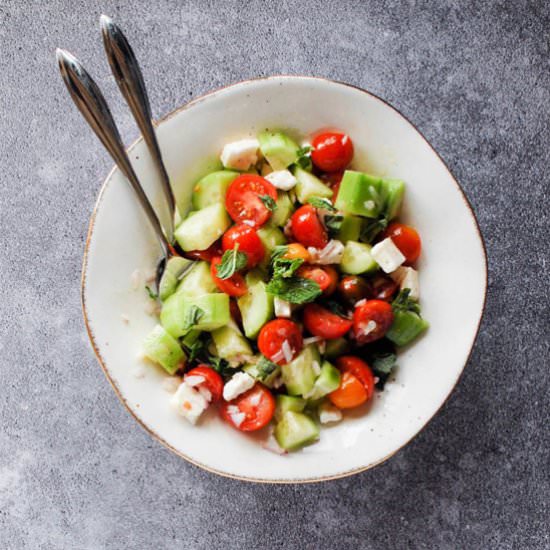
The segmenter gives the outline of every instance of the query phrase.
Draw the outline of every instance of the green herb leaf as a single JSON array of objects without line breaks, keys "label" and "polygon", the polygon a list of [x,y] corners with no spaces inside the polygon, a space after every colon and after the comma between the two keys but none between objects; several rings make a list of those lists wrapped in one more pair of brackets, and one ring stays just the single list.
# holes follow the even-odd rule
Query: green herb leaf
[{"label": "green herb leaf", "polygon": [[236,272],[244,268],[247,264],[248,259],[246,253],[238,251],[238,243],[234,249],[225,251],[222,257],[221,263],[216,267],[217,277],[221,279],[228,279]]},{"label": "green herb leaf", "polygon": [[195,360],[206,348],[206,342],[205,342],[199,338],[191,344],[185,347],[188,354],[188,361],[191,362]]},{"label": "green herb leaf", "polygon": [[384,338],[364,347],[359,350],[359,356],[365,360],[371,367],[378,380],[375,385],[378,389],[382,390],[393,369],[395,368],[397,358],[395,344]]},{"label": "green herb leaf", "polygon": [[348,312],[341,303],[337,302],[333,300],[328,300],[322,303],[323,307],[325,307],[334,314],[344,318],[349,318]]},{"label": "green herb leaf", "polygon": [[302,304],[314,301],[322,292],[318,283],[312,280],[294,276],[289,278],[275,277],[269,282],[266,288],[267,292],[282,299],[294,304]]},{"label": "green herb leaf", "polygon": [[297,157],[296,164],[304,170],[311,171],[313,167],[311,159],[311,155],[312,147],[310,146],[305,146],[300,148],[297,152]]},{"label": "green herb leaf", "polygon": [[262,355],[256,366],[258,371],[258,377],[262,382],[277,369],[278,365],[269,360]]},{"label": "green herb leaf", "polygon": [[153,291],[148,285],[145,285],[145,289],[148,294],[149,298],[153,300],[157,300],[158,298],[158,294]]},{"label": "green herb leaf", "polygon": [[304,260],[299,258],[291,259],[282,258],[278,258],[272,263],[273,277],[275,278],[279,277],[286,278],[292,277],[302,264],[303,264]]},{"label": "green herb leaf", "polygon": [[187,311],[183,321],[183,330],[187,330],[196,325],[205,314],[204,310],[193,304]]},{"label": "green herb leaf", "polygon": [[209,356],[209,361],[211,365],[214,370],[222,375],[226,374],[226,372],[229,368],[229,363],[226,359],[219,357]]},{"label": "green herb leaf", "polygon": [[368,220],[365,224],[361,232],[360,239],[362,241],[370,244],[379,233],[387,228],[388,224],[388,220],[383,217],[381,218],[372,220]]},{"label": "green herb leaf", "polygon": [[267,195],[260,195],[259,197],[260,199],[269,211],[272,212],[276,210],[277,206],[276,202],[271,196]]},{"label": "green herb leaf", "polygon": [[392,303],[392,307],[394,311],[411,311],[417,314],[420,314],[420,307],[417,301],[412,299],[409,297],[410,289],[406,288],[401,290],[397,296]]},{"label": "green herb leaf", "polygon": [[330,232],[338,232],[342,226],[343,220],[343,215],[325,215],[324,218],[324,224]]},{"label": "green herb leaf", "polygon": [[397,356],[395,353],[387,352],[385,353],[381,352],[373,355],[371,359],[370,364],[373,370],[377,373],[389,374],[396,365]]},{"label": "green herb leaf", "polygon": [[333,205],[331,201],[327,198],[316,197],[312,197],[307,200],[307,202],[316,208],[327,210],[331,212],[337,212],[337,209]]}]

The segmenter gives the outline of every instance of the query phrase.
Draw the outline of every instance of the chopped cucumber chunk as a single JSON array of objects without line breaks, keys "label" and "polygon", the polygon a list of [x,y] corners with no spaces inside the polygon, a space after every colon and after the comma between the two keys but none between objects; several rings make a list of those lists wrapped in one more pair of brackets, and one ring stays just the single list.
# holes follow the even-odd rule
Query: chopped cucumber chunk
[{"label": "chopped cucumber chunk", "polygon": [[192,199],[192,204],[194,209],[199,210],[215,203],[224,203],[227,189],[231,183],[240,173],[228,170],[220,170],[207,175],[197,182],[193,190]]},{"label": "chopped cucumber chunk", "polygon": [[248,293],[238,299],[237,303],[242,316],[243,326],[245,334],[248,338],[256,338],[262,326],[268,322],[274,316],[273,302],[273,298],[266,290],[266,284],[260,279],[261,275],[258,273],[251,272],[246,277]]},{"label": "chopped cucumber chunk", "polygon": [[147,358],[163,367],[171,376],[181,367],[185,365],[186,356],[184,352],[176,339],[169,334],[162,326],[157,325],[149,335],[145,339],[143,345],[144,353]]},{"label": "chopped cucumber chunk", "polygon": [[193,262],[185,258],[179,257],[171,257],[168,261],[159,284],[159,297],[161,301],[164,301],[175,292],[179,282],[179,279],[186,269],[190,267]]},{"label": "chopped cucumber chunk", "polygon": [[284,414],[288,411],[298,412],[302,412],[305,408],[306,404],[306,400],[299,397],[280,394],[276,396],[276,407],[274,415],[275,419],[279,421],[283,418]]},{"label": "chopped cucumber chunk", "polygon": [[385,211],[385,216],[389,221],[396,217],[399,213],[405,190],[405,184],[402,180],[392,179],[384,180],[387,193]]},{"label": "chopped cucumber chunk", "polygon": [[340,267],[344,273],[353,274],[371,273],[378,270],[378,265],[371,256],[371,245],[354,241],[348,241],[345,245]]},{"label": "chopped cucumber chunk", "polygon": [[258,137],[262,154],[266,159],[274,171],[282,170],[295,163],[298,157],[298,153],[299,147],[291,138],[284,134],[279,132],[262,132]]},{"label": "chopped cucumber chunk", "polygon": [[300,412],[286,411],[282,418],[277,424],[274,431],[274,436],[280,446],[286,450],[294,450],[313,442],[319,438],[319,429],[316,423],[308,416]]},{"label": "chopped cucumber chunk", "polygon": [[314,175],[299,167],[294,168],[294,174],[298,181],[298,182],[295,188],[296,196],[300,203],[305,204],[311,197],[331,198],[333,194],[333,191],[319,179]]},{"label": "chopped cucumber chunk", "polygon": [[425,319],[421,318],[418,314],[412,311],[395,311],[393,323],[386,335],[386,337],[398,346],[404,346],[412,341],[430,326],[429,324]]},{"label": "chopped cucumber chunk", "polygon": [[324,361],[321,368],[321,372],[315,383],[311,392],[307,395],[308,399],[317,400],[335,390],[339,387],[341,378],[339,370],[327,361]]},{"label": "chopped cucumber chunk", "polygon": [[318,349],[316,345],[309,345],[303,349],[301,353],[291,362],[282,366],[282,378],[289,394],[294,396],[307,394],[311,391],[314,385],[316,376],[313,366],[313,361],[321,362]]},{"label": "chopped cucumber chunk", "polygon": [[278,191],[278,197],[276,203],[276,208],[273,213],[270,221],[272,225],[283,227],[291,216],[294,210],[294,206],[289,194],[284,191]]},{"label": "chopped cucumber chunk", "polygon": [[252,349],[247,339],[242,335],[237,326],[232,323],[212,331],[211,335],[216,347],[219,356],[224,358],[230,361],[236,357],[245,355],[252,356]]},{"label": "chopped cucumber chunk", "polygon": [[341,226],[335,238],[345,244],[349,241],[358,241],[360,236],[363,223],[363,220],[359,217],[351,215],[344,215]]},{"label": "chopped cucumber chunk", "polygon": [[183,278],[176,290],[176,294],[183,294],[189,296],[199,296],[205,294],[214,293],[218,291],[217,287],[211,275],[209,263],[203,261],[198,261]]},{"label": "chopped cucumber chunk", "polygon": [[382,213],[386,198],[386,191],[381,178],[360,172],[346,170],[341,182],[335,206],[338,209],[350,214],[354,214],[364,216],[370,218],[375,218]]},{"label": "chopped cucumber chunk", "polygon": [[184,251],[195,250],[204,250],[220,238],[231,222],[225,208],[225,205],[221,203],[215,203],[196,212],[192,216],[188,216],[178,227],[175,232],[175,237],[181,247]]}]

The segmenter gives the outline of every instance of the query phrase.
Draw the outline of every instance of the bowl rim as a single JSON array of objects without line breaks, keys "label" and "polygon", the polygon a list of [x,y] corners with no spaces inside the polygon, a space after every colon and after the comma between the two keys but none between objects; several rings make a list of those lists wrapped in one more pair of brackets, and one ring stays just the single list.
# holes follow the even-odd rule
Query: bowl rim
[{"label": "bowl rim", "polygon": [[[471,341],[468,355],[449,392],[436,409],[419,430],[399,447],[376,462],[332,475],[297,479],[272,479],[249,477],[228,473],[206,465],[192,458],[175,448],[138,417],[129,405],[126,399],[111,376],[105,361],[97,344],[88,314],[86,302],[86,277],[90,244],[95,226],[96,216],[106,188],[113,175],[119,169],[116,165],[110,170],[102,184],[90,218],[86,239],[82,263],[81,284],[81,303],[84,322],[88,337],[96,358],[115,393],[126,409],[144,430],[155,440],[184,460],[204,470],[227,478],[254,483],[277,484],[298,484],[315,483],[345,478],[371,469],[386,461],[406,446],[423,431],[446,403],[456,387],[471,357],[480,329],[487,301],[488,277],[488,259],[487,250],[479,224],[469,199],[447,164],[416,125],[397,108],[371,91],[352,84],[324,77],[301,75],[280,74],[248,79],[226,85],[205,93],[176,108],[157,120],[153,120],[153,126],[157,127],[183,111],[229,89],[269,80],[309,80],[344,86],[363,93],[380,102],[397,113],[415,130],[441,162],[460,194],[474,222],[483,253],[484,275],[483,301],[474,335]],[[129,153],[144,139],[141,135],[125,149]]]}]

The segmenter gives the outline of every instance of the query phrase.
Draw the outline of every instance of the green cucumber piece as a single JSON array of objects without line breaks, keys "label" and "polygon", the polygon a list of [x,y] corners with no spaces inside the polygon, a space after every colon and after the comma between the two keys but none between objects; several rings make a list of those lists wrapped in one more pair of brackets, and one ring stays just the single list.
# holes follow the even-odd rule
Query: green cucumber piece
[{"label": "green cucumber piece", "polygon": [[277,424],[274,430],[274,436],[280,446],[286,450],[295,450],[303,446],[313,442],[319,438],[319,428],[315,422],[308,416],[302,413],[293,411],[286,411],[282,418]]},{"label": "green cucumber piece", "polygon": [[252,364],[247,365],[242,369],[246,372],[251,376],[257,380],[258,380],[264,385],[269,388],[273,388],[274,384],[276,380],[279,376],[281,371],[280,367],[278,365],[272,372],[266,376],[259,371],[257,363],[260,359],[260,357],[258,357],[256,362]]},{"label": "green cucumber piece", "polygon": [[349,214],[353,214],[371,218],[377,218],[383,211],[386,199],[386,189],[381,178],[357,171],[346,170],[342,179],[335,205],[337,209]]},{"label": "green cucumber piece", "polygon": [[299,146],[289,137],[283,133],[266,131],[261,133],[258,137],[262,154],[266,159],[270,165],[275,171],[284,169],[297,161]]},{"label": "green cucumber piece", "polygon": [[253,353],[250,345],[248,341],[241,333],[237,327],[232,323],[212,331],[211,335],[216,347],[218,355],[224,359],[231,360],[239,356],[246,355],[251,356]]},{"label": "green cucumber piece", "polygon": [[297,412],[301,413],[305,408],[306,404],[306,400],[299,397],[280,394],[276,396],[276,406],[274,416],[277,421],[281,420],[286,412],[289,411]]},{"label": "green cucumber piece", "polygon": [[389,221],[396,217],[399,213],[405,190],[405,184],[402,180],[392,179],[385,179],[384,183],[386,187],[386,195],[385,216]]},{"label": "green cucumber piece", "polygon": [[300,203],[305,204],[311,197],[331,198],[333,194],[333,191],[319,179],[314,175],[299,167],[294,168],[294,174],[298,181],[294,189],[296,193],[297,198]]},{"label": "green cucumber piece", "polygon": [[274,316],[273,302],[273,298],[266,290],[266,284],[261,280],[259,280],[259,275],[253,274],[248,274],[246,278],[248,290],[247,294],[237,299],[238,306],[242,316],[242,321],[245,334],[248,338],[256,338],[262,326],[270,320]]},{"label": "green cucumber piece", "polygon": [[340,380],[341,378],[340,371],[330,363],[328,361],[324,361],[321,367],[321,372],[316,380],[312,390],[308,393],[307,398],[313,400],[317,400],[325,396],[335,390],[340,386]]},{"label": "green cucumber piece", "polygon": [[172,336],[161,326],[157,325],[149,335],[145,339],[143,343],[144,354],[147,358],[163,367],[171,376],[181,367],[185,365],[186,356],[184,352],[176,339]]},{"label": "green cucumber piece", "polygon": [[371,256],[371,245],[354,241],[348,241],[345,245],[340,266],[341,270],[345,273],[352,274],[372,273],[378,270],[378,265]]},{"label": "green cucumber piece", "polygon": [[161,301],[164,301],[175,292],[178,285],[181,274],[193,263],[192,261],[182,257],[173,257],[168,260],[166,265],[159,284],[159,297]]},{"label": "green cucumber piece", "polygon": [[287,222],[291,216],[294,211],[294,206],[289,194],[284,191],[278,191],[278,197],[276,201],[276,208],[272,215],[270,222],[272,226],[273,225],[283,227]]},{"label": "green cucumber piece", "polygon": [[199,338],[201,334],[201,331],[197,330],[190,330],[186,335],[181,338],[181,342],[184,346],[189,347],[191,347]]},{"label": "green cucumber piece", "polygon": [[193,190],[192,199],[192,204],[194,209],[199,210],[215,203],[225,203],[225,196],[228,187],[239,174],[237,171],[221,170],[208,174],[197,182]]},{"label": "green cucumber piece", "polygon": [[344,215],[341,226],[335,238],[345,244],[346,242],[351,241],[358,241],[360,236],[363,223],[363,220],[359,217],[351,215]]},{"label": "green cucumber piece", "polygon": [[[161,323],[164,327],[173,337],[177,338],[183,336],[192,329],[210,331],[214,330],[228,324],[230,320],[229,303],[229,299],[228,295],[222,293],[210,294],[206,294],[199,296],[188,296],[176,293],[168,298],[163,305],[160,316]],[[191,327],[185,327],[189,317],[191,308],[198,307],[204,313],[196,324]]]},{"label": "green cucumber piece", "polygon": [[189,296],[199,296],[205,294],[214,293],[218,291],[217,287],[212,277],[209,264],[204,261],[199,261],[183,278],[176,290],[176,294],[181,294]]},{"label": "green cucumber piece", "polygon": [[286,244],[286,239],[282,231],[278,227],[274,227],[270,225],[266,225],[256,231],[264,246],[265,252],[264,257],[261,263],[265,268],[270,264],[270,255],[276,246]]},{"label": "green cucumber piece", "polygon": [[175,232],[175,237],[181,247],[184,251],[195,250],[204,250],[214,243],[224,232],[229,226],[231,222],[229,217],[225,209],[225,205],[221,203],[214,203],[194,213],[192,217],[187,217],[178,227]]},{"label": "green cucumber piece", "polygon": [[320,358],[318,349],[316,345],[309,345],[303,349],[301,353],[291,362],[281,367],[283,381],[289,394],[293,396],[308,394],[312,389],[314,385],[316,376],[312,365],[314,361],[320,362]]},{"label": "green cucumber piece", "polygon": [[394,311],[394,320],[392,325],[386,335],[388,339],[398,346],[404,346],[412,341],[429,327],[429,323],[413,311]]},{"label": "green cucumber piece", "polygon": [[344,338],[338,338],[336,339],[331,339],[326,341],[326,347],[324,355],[330,359],[334,359],[342,355],[350,350],[349,342]]}]

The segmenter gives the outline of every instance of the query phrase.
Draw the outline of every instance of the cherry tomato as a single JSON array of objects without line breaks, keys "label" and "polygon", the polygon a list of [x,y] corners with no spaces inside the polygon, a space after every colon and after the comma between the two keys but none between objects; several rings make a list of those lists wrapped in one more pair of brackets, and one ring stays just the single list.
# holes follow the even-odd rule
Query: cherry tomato
[{"label": "cherry tomato", "polygon": [[287,251],[283,257],[287,259],[302,259],[306,262],[310,260],[310,255],[306,248],[302,245],[298,243],[290,243],[287,247]]},{"label": "cherry tomato", "polygon": [[356,407],[366,402],[368,398],[367,390],[359,379],[349,371],[342,372],[339,388],[328,394],[329,400],[336,406],[341,409],[347,409]]},{"label": "cherry tomato", "polygon": [[264,246],[255,229],[249,225],[243,224],[237,224],[226,231],[222,239],[222,247],[224,251],[234,249],[238,244],[238,250],[247,254],[247,268],[251,268],[255,266],[263,260],[265,252]]},{"label": "cherry tomato", "polygon": [[291,217],[291,229],[295,239],[300,242],[303,246],[308,247],[323,248],[328,242],[328,236],[326,231],[318,217],[316,209],[312,205],[308,204],[299,208]]},{"label": "cherry tomato", "polygon": [[369,366],[366,362],[355,356],[342,356],[337,359],[336,366],[343,372],[349,372],[355,376],[363,385],[367,393],[367,399],[371,398],[374,392],[375,382],[373,373]]},{"label": "cherry tomato", "polygon": [[334,172],[344,170],[352,159],[354,150],[352,140],[345,134],[334,132],[328,132],[317,135],[312,142],[313,149],[311,153],[312,162],[318,168],[326,172]]},{"label": "cherry tomato", "polygon": [[365,344],[382,338],[392,325],[393,321],[393,311],[391,305],[387,302],[380,300],[368,300],[355,308],[353,316],[353,325],[355,338],[359,344]]},{"label": "cherry tomato", "polygon": [[275,187],[268,181],[260,176],[252,174],[242,174],[235,179],[230,185],[227,191],[226,198],[226,208],[231,218],[237,223],[246,222],[258,227],[264,224],[271,217],[271,212],[263,202],[260,197],[265,196],[271,197],[273,200],[277,200],[277,192]]},{"label": "cherry tomato", "polygon": [[391,238],[394,243],[406,258],[406,264],[412,264],[417,260],[421,252],[421,240],[417,231],[413,228],[404,224],[395,222],[390,224],[384,233],[384,238]]},{"label": "cherry tomato", "polygon": [[[221,410],[222,417],[233,426],[242,431],[253,431],[261,429],[271,421],[275,410],[275,399],[269,390],[260,383],[256,383],[250,390],[238,396],[230,402],[223,402]],[[244,420],[235,423],[239,413],[244,414]]]},{"label": "cherry tomato", "polygon": [[220,279],[217,275],[217,267],[221,262],[221,257],[216,257],[212,259],[211,268],[211,274],[218,289],[230,296],[239,297],[247,293],[247,288],[246,283],[241,273],[235,273],[227,279]]},{"label": "cherry tomato", "polygon": [[389,277],[380,273],[368,281],[369,290],[368,293],[368,298],[388,301],[390,302],[398,288],[398,284]]},{"label": "cherry tomato", "polygon": [[303,345],[303,340],[301,331],[297,324],[292,321],[284,319],[276,319],[265,324],[260,331],[257,342],[260,352],[266,357],[279,365],[287,363],[284,357],[281,358],[283,341],[287,341],[292,354],[292,358],[296,357],[302,349]]},{"label": "cherry tomato", "polygon": [[334,339],[342,337],[354,326],[352,321],[344,318],[317,304],[312,303],[307,305],[304,310],[303,317],[303,321],[306,328],[312,335],[327,339]]},{"label": "cherry tomato", "polygon": [[212,403],[220,400],[222,396],[224,383],[222,377],[214,369],[207,365],[202,364],[197,367],[192,369],[185,374],[184,380],[190,376],[200,376],[204,378],[204,382],[200,384],[205,386],[212,395]]},{"label": "cherry tomato", "polygon": [[327,265],[328,266],[307,265],[303,265],[297,270],[296,274],[300,277],[310,279],[318,283],[325,296],[333,294],[338,283],[338,273],[334,267]]},{"label": "cherry tomato", "polygon": [[368,297],[370,292],[370,286],[364,279],[356,275],[349,275],[342,278],[338,284],[337,288],[338,294],[347,304],[352,305],[359,301]]},{"label": "cherry tomato", "polygon": [[204,250],[194,250],[185,252],[184,255],[186,258],[194,260],[201,260],[211,262],[213,257],[221,255],[221,247],[219,241],[217,241],[208,248]]}]

